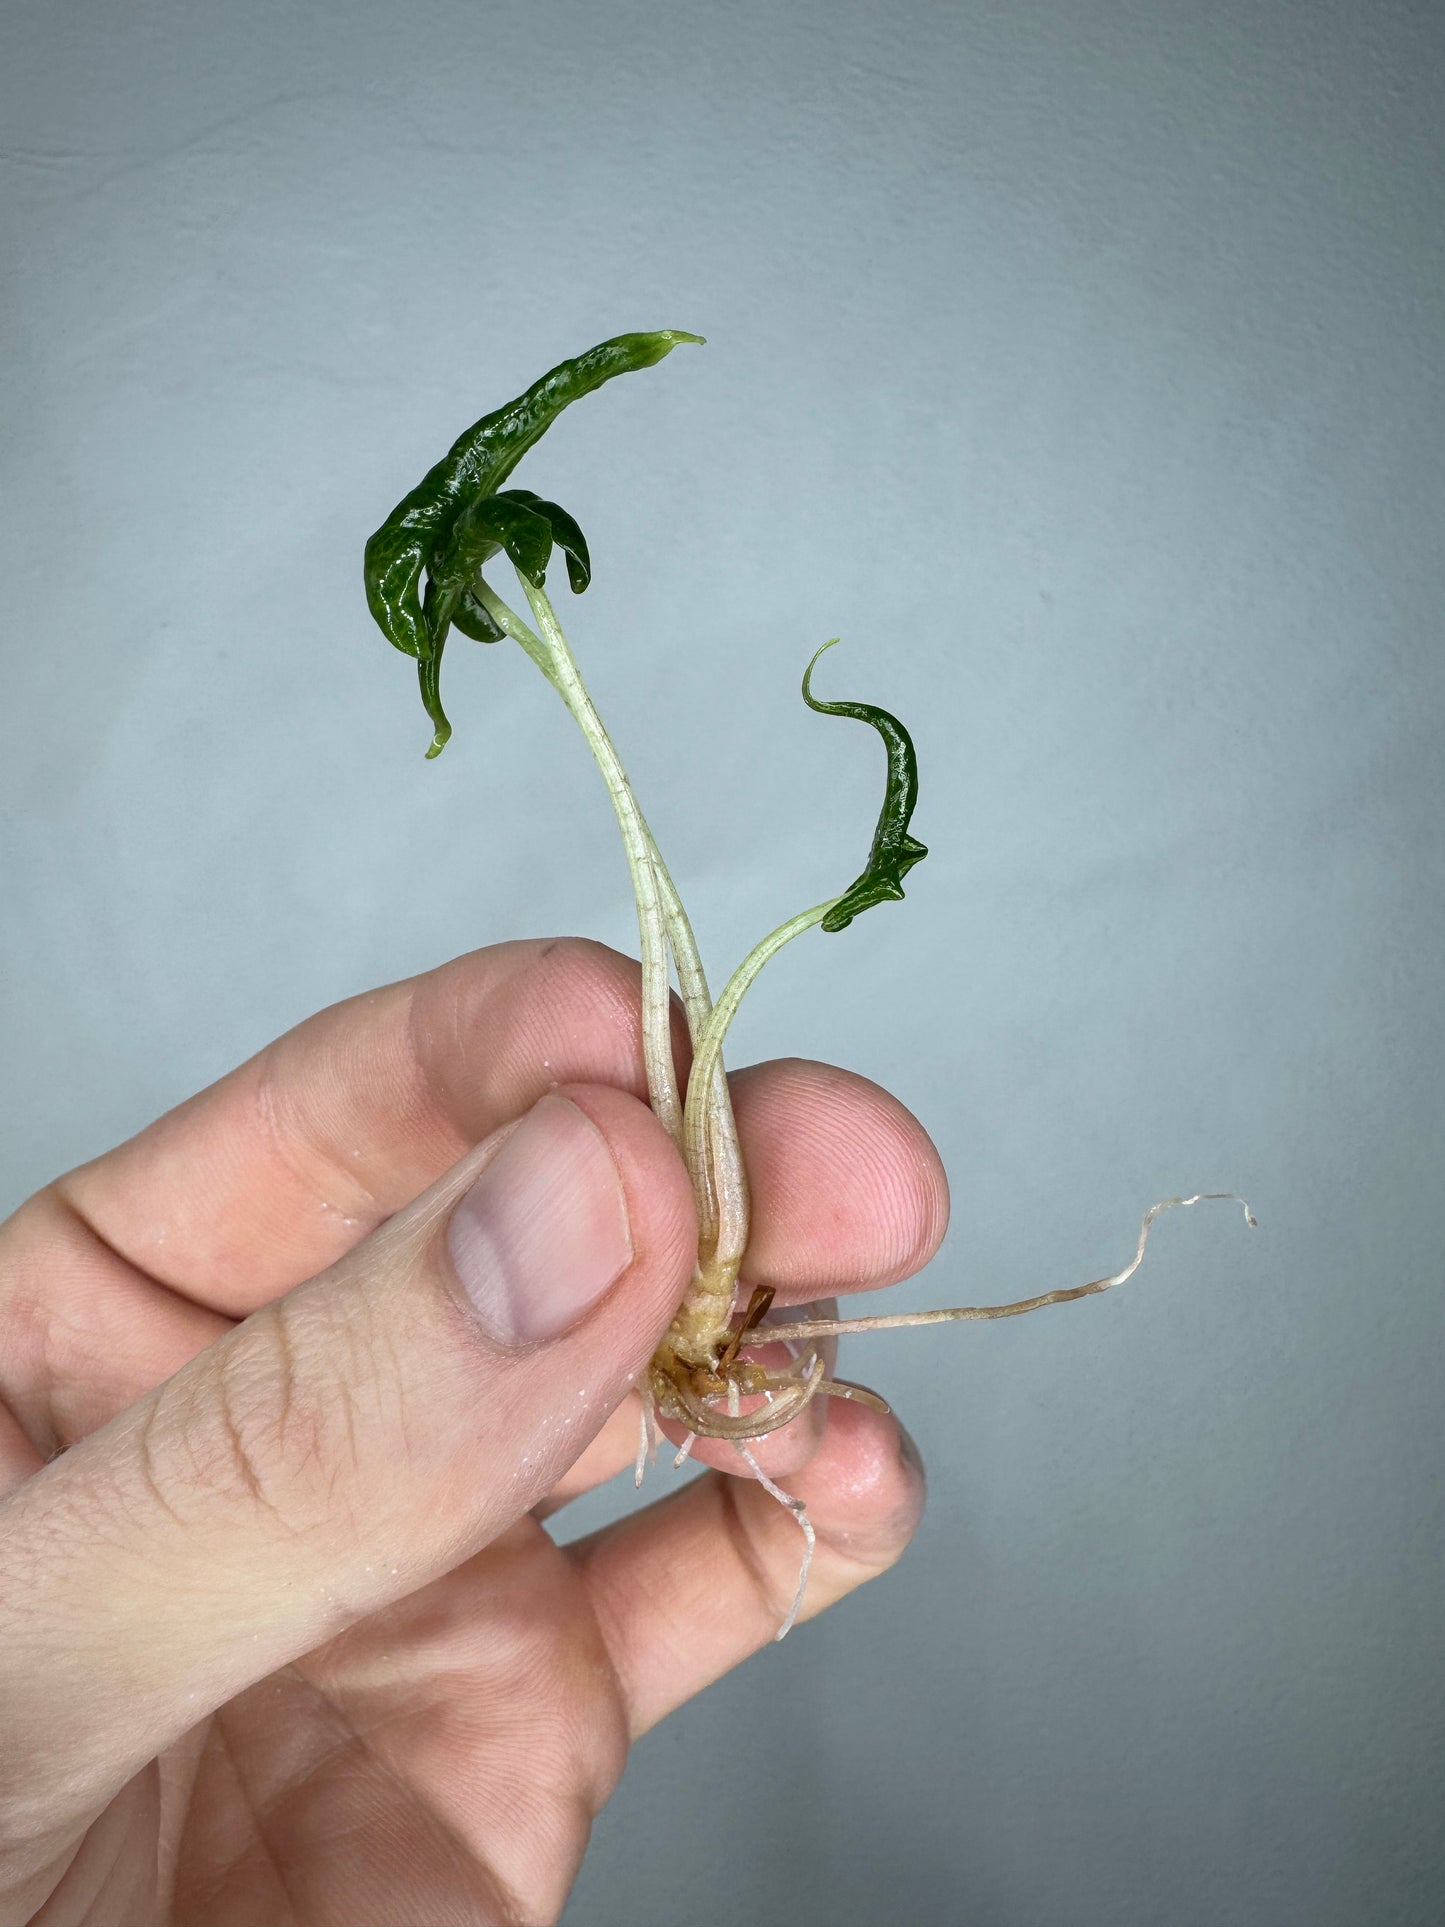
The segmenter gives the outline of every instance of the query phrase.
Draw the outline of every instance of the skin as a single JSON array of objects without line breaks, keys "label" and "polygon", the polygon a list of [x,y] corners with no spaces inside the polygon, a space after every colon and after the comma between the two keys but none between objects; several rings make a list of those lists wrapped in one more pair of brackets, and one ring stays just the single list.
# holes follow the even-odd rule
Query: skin
[{"label": "skin", "polygon": [[[39,1193],[0,1234],[0,1920],[358,1926],[554,1920],[632,1740],[771,1639],[796,1582],[797,1526],[714,1441],[696,1454],[719,1465],[606,1529],[562,1550],[540,1521],[630,1461],[637,1431],[630,1380],[642,1371],[688,1279],[696,1228],[682,1160],[643,1103],[638,966],[600,947],[573,941],[502,945],[322,1012],[131,1141]],[[937,1157],[917,1121],[877,1086],[820,1064],[759,1065],[732,1080],[756,1214],[746,1275],[788,1304],[899,1281],[928,1261],[944,1232],[948,1195]],[[556,1088],[605,1138],[625,1190],[633,1258],[615,1284],[561,1340],[532,1351],[500,1352],[462,1320],[439,1226],[502,1130]],[[917,1459],[891,1417],[823,1401],[758,1447],[760,1461],[807,1503],[819,1536],[805,1619],[894,1564],[918,1522],[924,1488]]]}]

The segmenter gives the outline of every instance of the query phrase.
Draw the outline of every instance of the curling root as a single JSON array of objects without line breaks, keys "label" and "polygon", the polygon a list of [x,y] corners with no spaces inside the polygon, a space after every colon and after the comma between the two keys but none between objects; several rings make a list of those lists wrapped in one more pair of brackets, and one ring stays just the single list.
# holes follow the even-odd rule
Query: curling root
[{"label": "curling root", "polygon": [[886,1416],[892,1414],[892,1407],[879,1395],[870,1389],[848,1381],[829,1379],[821,1382],[817,1389],[819,1394],[859,1403]]},{"label": "curling root", "polygon": [[[817,1357],[808,1368],[806,1376],[769,1375],[760,1386],[747,1385],[747,1394],[759,1389],[768,1401],[762,1409],[743,1415],[740,1410],[740,1389],[734,1377],[703,1394],[686,1384],[668,1380],[657,1387],[660,1406],[668,1417],[677,1419],[697,1435],[738,1441],[764,1436],[795,1419],[824,1385],[825,1361]],[[725,1395],[732,1410],[718,1411],[712,1401]]]},{"label": "curling root", "polygon": [[784,1639],[796,1622],[803,1601],[816,1543],[816,1535],[804,1502],[788,1494],[763,1471],[755,1455],[744,1439],[734,1439],[735,1447],[763,1489],[774,1499],[792,1513],[804,1536],[805,1547],[794,1595],[787,1614],[774,1637],[775,1642]]},{"label": "curling root", "polygon": [[1130,1262],[1115,1274],[1077,1287],[1061,1289],[1002,1305],[961,1307],[922,1312],[822,1321],[803,1321],[795,1324],[766,1327],[768,1339],[780,1341],[954,1322],[993,1320],[1025,1314],[1052,1305],[1066,1303],[1110,1289],[1129,1280],[1142,1263],[1153,1221],[1165,1211],[1208,1201],[1234,1202],[1242,1208],[1248,1227],[1255,1228],[1258,1222],[1247,1203],[1237,1194],[1215,1193],[1167,1198],[1151,1206],[1143,1218],[1135,1254]]}]

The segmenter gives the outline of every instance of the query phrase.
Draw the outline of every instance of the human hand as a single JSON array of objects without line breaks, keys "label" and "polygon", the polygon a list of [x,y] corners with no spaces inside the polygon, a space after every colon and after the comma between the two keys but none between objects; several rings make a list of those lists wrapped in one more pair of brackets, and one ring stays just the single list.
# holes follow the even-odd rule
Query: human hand
[{"label": "human hand", "polygon": [[[505,944],[321,1013],[129,1142],[36,1195],[0,1231],[0,1921],[366,1926],[555,1919],[631,1740],[771,1638],[791,1598],[801,1546],[795,1523],[716,1441],[698,1444],[718,1470],[564,1550],[539,1521],[632,1460],[639,1416],[634,1384],[680,1299],[694,1262],[692,1201],[681,1160],[643,1102],[636,966],[594,944]],[[792,1061],[757,1067],[732,1080],[755,1199],[748,1279],[777,1285],[780,1304],[895,1282],[926,1262],[943,1234],[948,1194],[936,1154],[914,1119],[878,1088],[838,1070]],[[922,1473],[890,1417],[824,1399],[755,1448],[766,1469],[807,1502],[819,1539],[802,1616],[810,1617],[897,1560],[922,1508]]]}]

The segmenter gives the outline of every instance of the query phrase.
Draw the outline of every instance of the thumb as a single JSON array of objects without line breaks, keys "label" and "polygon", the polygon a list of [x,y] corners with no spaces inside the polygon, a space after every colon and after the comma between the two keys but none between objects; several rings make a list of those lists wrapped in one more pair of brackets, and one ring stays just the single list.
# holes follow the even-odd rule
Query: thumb
[{"label": "thumb", "polygon": [[0,1813],[28,1807],[55,1823],[94,1808],[161,1749],[241,1689],[466,1559],[534,1505],[590,1439],[641,1372],[685,1289],[696,1237],[687,1178],[671,1143],[646,1107],[615,1089],[580,1087],[545,1097],[329,1270],[258,1311],[150,1394],[31,1478],[0,1509]]}]

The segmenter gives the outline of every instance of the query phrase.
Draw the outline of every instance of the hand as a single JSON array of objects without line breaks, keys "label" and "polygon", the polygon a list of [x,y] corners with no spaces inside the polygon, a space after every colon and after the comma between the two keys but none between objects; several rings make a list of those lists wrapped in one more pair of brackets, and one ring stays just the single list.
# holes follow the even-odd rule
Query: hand
[{"label": "hand", "polygon": [[[692,1201],[680,1158],[642,1101],[637,966],[593,944],[507,944],[323,1012],[126,1144],[40,1193],[0,1230],[0,1921],[330,1925],[552,1920],[562,1907],[596,1813],[617,1782],[630,1741],[771,1638],[792,1595],[802,1543],[793,1518],[748,1477],[712,1472],[565,1550],[539,1520],[632,1460],[638,1426],[636,1382],[681,1296],[694,1261]],[[946,1187],[935,1153],[913,1118],[874,1085],[823,1066],[785,1061],[740,1074],[733,1089],[755,1197],[748,1273],[790,1303],[897,1281],[929,1259],[946,1223]],[[819,1537],[803,1617],[817,1613],[898,1558],[922,1507],[922,1473],[890,1418],[821,1398],[758,1453],[808,1506]],[[742,1475],[735,1454],[697,1452]]]}]

